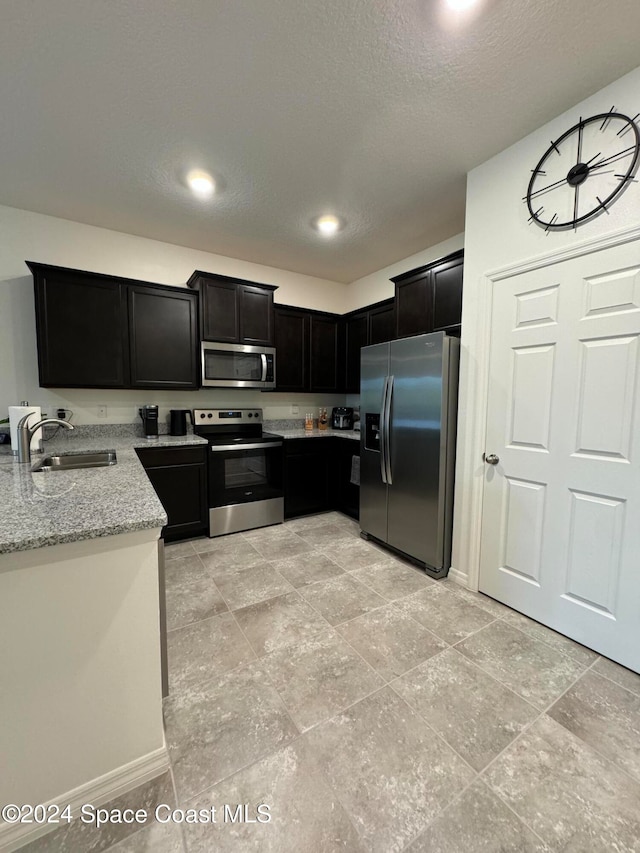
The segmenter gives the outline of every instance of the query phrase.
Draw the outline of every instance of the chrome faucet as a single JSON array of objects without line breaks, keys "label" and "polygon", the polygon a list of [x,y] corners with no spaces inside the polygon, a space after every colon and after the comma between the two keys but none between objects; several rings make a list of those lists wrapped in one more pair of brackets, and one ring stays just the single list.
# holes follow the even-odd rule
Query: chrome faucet
[{"label": "chrome faucet", "polygon": [[29,427],[28,420],[33,413],[28,413],[22,417],[17,426],[18,448],[18,463],[31,463],[31,440],[38,429],[46,425],[54,424],[64,427],[72,431],[75,427],[68,422],[60,419],[46,418],[39,421],[32,427]]}]

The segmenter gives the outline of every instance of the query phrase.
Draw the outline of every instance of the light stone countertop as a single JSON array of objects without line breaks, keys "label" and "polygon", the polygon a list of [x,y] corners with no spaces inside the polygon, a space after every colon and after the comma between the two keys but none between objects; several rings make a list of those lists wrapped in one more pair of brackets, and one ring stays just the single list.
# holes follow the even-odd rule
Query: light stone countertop
[{"label": "light stone countertop", "polygon": [[360,431],[352,430],[334,430],[330,428],[323,430],[315,428],[309,432],[303,428],[297,428],[295,429],[285,429],[273,430],[273,432],[281,436],[285,439],[310,438],[317,438],[336,437],[360,441]]},{"label": "light stone countertop", "polygon": [[109,467],[49,472],[33,472],[30,465],[18,463],[8,447],[0,446],[0,554],[34,549],[62,543],[89,539],[164,526],[168,518],[135,452],[135,448],[176,447],[207,444],[206,440],[192,434],[177,437],[164,435],[153,441],[130,435],[122,435],[116,428],[111,435],[107,430],[95,436],[70,432],[45,443],[44,454],[33,454],[32,466],[44,455],[102,451],[116,451],[117,464]]}]

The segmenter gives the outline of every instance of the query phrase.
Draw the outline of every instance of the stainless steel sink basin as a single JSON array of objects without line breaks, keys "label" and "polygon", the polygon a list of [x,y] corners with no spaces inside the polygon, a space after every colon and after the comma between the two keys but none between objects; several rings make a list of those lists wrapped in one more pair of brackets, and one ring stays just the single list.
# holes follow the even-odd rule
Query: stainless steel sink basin
[{"label": "stainless steel sink basin", "polygon": [[45,457],[36,464],[32,469],[33,472],[41,472],[71,470],[78,469],[109,466],[117,464],[116,452],[112,451],[107,452],[89,453],[62,455],[54,455]]}]

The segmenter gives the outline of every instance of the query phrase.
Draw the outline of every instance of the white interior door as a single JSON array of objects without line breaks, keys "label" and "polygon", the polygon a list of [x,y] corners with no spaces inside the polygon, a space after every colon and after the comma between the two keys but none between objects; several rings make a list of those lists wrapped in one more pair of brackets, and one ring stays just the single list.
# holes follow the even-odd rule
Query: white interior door
[{"label": "white interior door", "polygon": [[486,452],[500,458],[496,465],[485,464],[485,477],[479,586],[483,592],[636,671],[640,671],[640,413],[639,408],[640,244],[635,242],[595,252],[494,283]]}]

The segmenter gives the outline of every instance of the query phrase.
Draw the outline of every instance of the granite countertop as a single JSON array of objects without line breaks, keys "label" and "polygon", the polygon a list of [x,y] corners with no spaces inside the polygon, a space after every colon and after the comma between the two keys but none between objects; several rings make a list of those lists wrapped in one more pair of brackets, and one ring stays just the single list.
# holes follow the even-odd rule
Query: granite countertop
[{"label": "granite countertop", "polygon": [[310,438],[337,437],[360,441],[360,431],[352,430],[336,430],[329,428],[325,430],[320,430],[315,428],[309,432],[303,428],[296,428],[294,429],[284,429],[272,430],[285,439]]},{"label": "granite countertop", "polygon": [[3,522],[0,528],[0,554],[34,549],[57,544],[165,526],[168,518],[135,452],[136,448],[185,446],[207,444],[206,440],[195,435],[177,436],[164,435],[153,441],[131,435],[124,435],[115,428],[111,434],[107,429],[95,435],[83,434],[80,430],[57,436],[45,443],[44,454],[33,454],[32,465],[45,455],[115,450],[118,464],[108,467],[49,472],[33,472],[30,465],[18,464],[9,447],[0,446],[0,501]]}]

